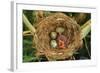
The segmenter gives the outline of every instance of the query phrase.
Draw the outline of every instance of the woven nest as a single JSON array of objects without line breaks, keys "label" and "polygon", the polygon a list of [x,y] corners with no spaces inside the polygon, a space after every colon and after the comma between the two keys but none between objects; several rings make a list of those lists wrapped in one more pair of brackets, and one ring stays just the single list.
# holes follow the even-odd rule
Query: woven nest
[{"label": "woven nest", "polygon": [[[35,46],[37,50],[36,56],[40,56],[42,55],[47,56],[45,57],[49,60],[53,60],[66,59],[72,56],[75,51],[76,51],[81,47],[82,43],[81,32],[80,25],[77,24],[76,21],[73,20],[73,19],[66,15],[62,13],[55,13],[45,18],[37,24],[36,34],[38,39],[34,38],[33,42],[34,40],[36,45],[37,46]],[[51,42],[50,34],[53,30],[54,32],[57,27],[62,27],[66,30],[63,32],[63,34],[66,38],[67,40],[65,45],[66,47],[62,49],[58,47],[55,48],[55,49],[50,46],[50,40]]]}]

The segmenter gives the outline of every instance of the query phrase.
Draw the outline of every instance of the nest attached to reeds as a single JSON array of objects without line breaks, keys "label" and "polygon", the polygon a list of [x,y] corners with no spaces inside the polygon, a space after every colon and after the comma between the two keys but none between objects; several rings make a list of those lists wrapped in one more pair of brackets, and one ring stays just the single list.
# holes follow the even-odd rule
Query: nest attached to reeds
[{"label": "nest attached to reeds", "polygon": [[[36,46],[35,46],[37,50],[36,56],[40,56],[42,55],[46,56],[46,57],[49,61],[52,60],[66,59],[72,56],[73,56],[74,52],[78,50],[82,45],[81,31],[80,27],[81,26],[77,24],[75,20],[74,20],[68,16],[62,13],[53,13],[53,14],[47,17],[42,20],[37,24],[36,33],[38,39],[35,39],[34,37],[34,39]],[[54,32],[57,27],[63,27],[65,30],[63,34],[65,36],[66,36],[67,41],[66,48],[62,49],[61,49],[57,47],[56,49],[52,48],[51,49],[50,43],[51,37],[50,39],[50,34],[53,30]]]}]

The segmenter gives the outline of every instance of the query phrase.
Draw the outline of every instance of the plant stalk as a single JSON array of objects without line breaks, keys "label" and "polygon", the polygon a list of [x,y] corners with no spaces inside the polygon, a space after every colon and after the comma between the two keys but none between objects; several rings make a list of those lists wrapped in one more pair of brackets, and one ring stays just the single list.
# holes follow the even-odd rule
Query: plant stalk
[{"label": "plant stalk", "polygon": [[23,16],[23,21],[25,24],[33,34],[37,31],[36,30],[28,20],[26,16],[23,14],[22,18]]}]

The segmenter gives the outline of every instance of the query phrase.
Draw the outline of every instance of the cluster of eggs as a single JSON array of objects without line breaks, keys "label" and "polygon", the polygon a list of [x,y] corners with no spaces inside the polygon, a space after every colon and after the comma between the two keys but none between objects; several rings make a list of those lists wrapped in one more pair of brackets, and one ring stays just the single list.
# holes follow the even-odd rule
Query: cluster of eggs
[{"label": "cluster of eggs", "polygon": [[55,48],[59,47],[60,48],[64,48],[66,46],[64,44],[66,43],[64,43],[66,39],[64,35],[61,34],[66,30],[62,27],[58,27],[57,26],[56,31],[51,32],[50,35],[51,40],[50,43],[51,48]]}]

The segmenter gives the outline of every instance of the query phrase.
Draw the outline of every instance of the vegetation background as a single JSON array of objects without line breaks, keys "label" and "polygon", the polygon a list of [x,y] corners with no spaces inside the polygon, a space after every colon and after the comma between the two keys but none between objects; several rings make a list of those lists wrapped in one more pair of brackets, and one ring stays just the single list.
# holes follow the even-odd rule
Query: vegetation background
[{"label": "vegetation background", "polygon": [[[32,43],[33,39],[32,40],[33,36],[30,34],[28,35],[23,35],[23,62],[39,62],[48,61],[45,56],[40,56],[42,57],[38,58],[35,56],[36,48],[33,47],[33,41]],[[88,35],[87,34],[85,38],[83,38],[83,45],[81,49],[76,52],[75,51],[75,55],[74,53],[75,60],[80,60],[91,59],[91,30]],[[91,14],[89,13],[80,13],[76,12],[78,13],[70,12],[61,12],[69,16],[70,17],[75,19],[80,26],[81,26],[87,22],[85,21],[89,21],[87,20],[91,19]],[[23,10],[23,12],[26,16],[30,23],[34,26],[35,26],[37,21],[35,12],[37,11],[31,10]],[[44,10],[45,16],[44,14],[45,17],[49,15],[49,13],[55,13],[57,12],[45,11]],[[25,25],[23,22],[23,32],[28,31],[30,30],[25,26]]]}]

